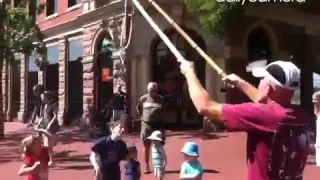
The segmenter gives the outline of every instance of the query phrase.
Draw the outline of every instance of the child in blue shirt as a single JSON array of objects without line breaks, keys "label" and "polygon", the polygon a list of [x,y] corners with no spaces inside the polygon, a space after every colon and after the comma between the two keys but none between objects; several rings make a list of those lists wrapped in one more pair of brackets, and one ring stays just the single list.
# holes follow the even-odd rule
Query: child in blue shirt
[{"label": "child in blue shirt", "polygon": [[91,149],[92,151],[90,156],[90,160],[93,166],[95,171],[95,175],[94,180],[121,180],[120,161],[126,159],[127,155],[127,148],[126,144],[122,139],[122,135],[124,130],[121,121],[115,121],[110,124],[111,135],[100,139],[93,145]]},{"label": "child in blue shirt", "polygon": [[137,150],[136,146],[132,146],[128,147],[128,154],[127,161],[128,159],[126,166],[125,164],[126,174],[126,179],[124,180],[140,180],[141,176],[140,164],[137,160]]},{"label": "child in blue shirt", "polygon": [[192,142],[186,142],[184,146],[181,151],[183,153],[184,157],[184,161],[181,167],[180,175],[180,179],[183,180],[202,180],[203,172],[202,166],[198,159],[199,155],[199,149],[197,144]]}]

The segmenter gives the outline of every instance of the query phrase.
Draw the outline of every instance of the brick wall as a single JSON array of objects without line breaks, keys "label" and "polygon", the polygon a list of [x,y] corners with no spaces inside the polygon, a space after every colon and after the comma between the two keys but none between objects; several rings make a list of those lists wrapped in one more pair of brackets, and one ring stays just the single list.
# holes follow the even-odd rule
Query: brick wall
[{"label": "brick wall", "polygon": [[[79,6],[79,5],[74,6],[73,9],[69,8],[68,10],[68,0],[57,0],[58,2],[58,9],[57,16],[48,19],[46,15],[46,11],[45,11],[41,14],[38,15],[38,24],[41,30],[47,29],[56,26],[60,24],[65,23],[77,18],[78,15],[82,14],[82,5]],[[41,2],[46,2],[46,0],[42,0]]]}]

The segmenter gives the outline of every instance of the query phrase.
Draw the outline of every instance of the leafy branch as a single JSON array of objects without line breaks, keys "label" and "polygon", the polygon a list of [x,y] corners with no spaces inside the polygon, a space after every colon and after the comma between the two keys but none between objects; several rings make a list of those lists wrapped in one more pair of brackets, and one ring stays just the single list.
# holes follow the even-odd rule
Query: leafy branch
[{"label": "leafy branch", "polygon": [[0,34],[1,44],[0,53],[3,58],[10,56],[14,53],[30,54],[34,51],[41,52],[41,49],[44,47],[42,42],[43,38],[41,32],[36,23],[36,18],[37,14],[42,13],[44,9],[45,5],[43,4],[39,4],[37,0],[25,0],[20,2],[16,7],[12,7],[9,1],[4,0],[0,7]]},{"label": "leafy branch", "polygon": [[[250,3],[246,3],[242,6],[241,3],[233,2],[219,2],[215,0],[185,0],[186,9],[191,13],[198,17],[201,25],[204,30],[210,35],[217,37],[223,37],[225,33],[227,26],[237,20],[237,18],[242,16],[245,9]],[[317,0],[310,0],[303,3],[299,2],[291,3],[290,4],[293,8],[297,8],[301,10],[309,6]],[[267,4],[274,4],[281,5],[285,3],[271,2]],[[268,3],[263,3],[266,4]]]}]

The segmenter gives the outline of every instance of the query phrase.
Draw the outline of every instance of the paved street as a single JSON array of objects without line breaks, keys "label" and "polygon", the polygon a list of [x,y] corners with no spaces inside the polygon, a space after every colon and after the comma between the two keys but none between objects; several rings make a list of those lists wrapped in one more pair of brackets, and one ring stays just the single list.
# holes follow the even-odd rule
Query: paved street
[{"label": "paved street", "polygon": [[[169,159],[167,170],[168,174],[165,179],[168,180],[174,180],[178,179],[179,168],[182,160],[180,150],[185,141],[196,141],[200,146],[200,158],[205,169],[204,179],[227,180],[240,180],[245,179],[246,172],[245,159],[245,134],[241,133],[229,133],[202,135],[195,132],[169,132],[166,148]],[[50,171],[50,180],[68,180],[72,179],[87,180],[93,179],[93,171],[88,159],[89,150],[92,142],[84,137],[83,132],[75,129],[64,131],[60,134],[62,141],[56,148],[57,166]],[[7,135],[5,140],[0,140],[0,168],[2,172],[0,175],[0,180],[20,180],[16,173],[20,165],[20,140],[30,131],[25,130],[25,126],[18,123],[6,123],[6,129]],[[310,163],[305,170],[305,180],[315,180],[320,178],[320,170]],[[138,135],[135,134],[125,138],[128,144],[136,144],[139,151],[139,159],[142,160],[142,146],[138,139]],[[150,175],[143,175],[142,180],[148,180],[155,179]]]}]

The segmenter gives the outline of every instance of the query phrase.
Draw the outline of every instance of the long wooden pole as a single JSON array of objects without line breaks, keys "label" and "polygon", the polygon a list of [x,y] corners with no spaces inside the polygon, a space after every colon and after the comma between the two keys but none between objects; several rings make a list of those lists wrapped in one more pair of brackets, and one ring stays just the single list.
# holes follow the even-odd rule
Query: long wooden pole
[{"label": "long wooden pole", "polygon": [[210,58],[187,34],[180,26],[176,24],[172,18],[160,7],[157,3],[152,0],[148,0],[151,5],[161,14],[162,14],[167,21],[186,39],[190,44],[205,60],[212,68],[216,70],[221,77],[225,77],[226,75],[226,73]]},{"label": "long wooden pole", "polygon": [[148,14],[139,2],[138,0],[132,0],[132,1],[136,7],[144,17],[151,26],[158,34],[160,38],[161,38],[171,51],[177,59],[178,62],[186,61],[185,59],[173,44],[169,39],[162,31],[159,27]]}]

